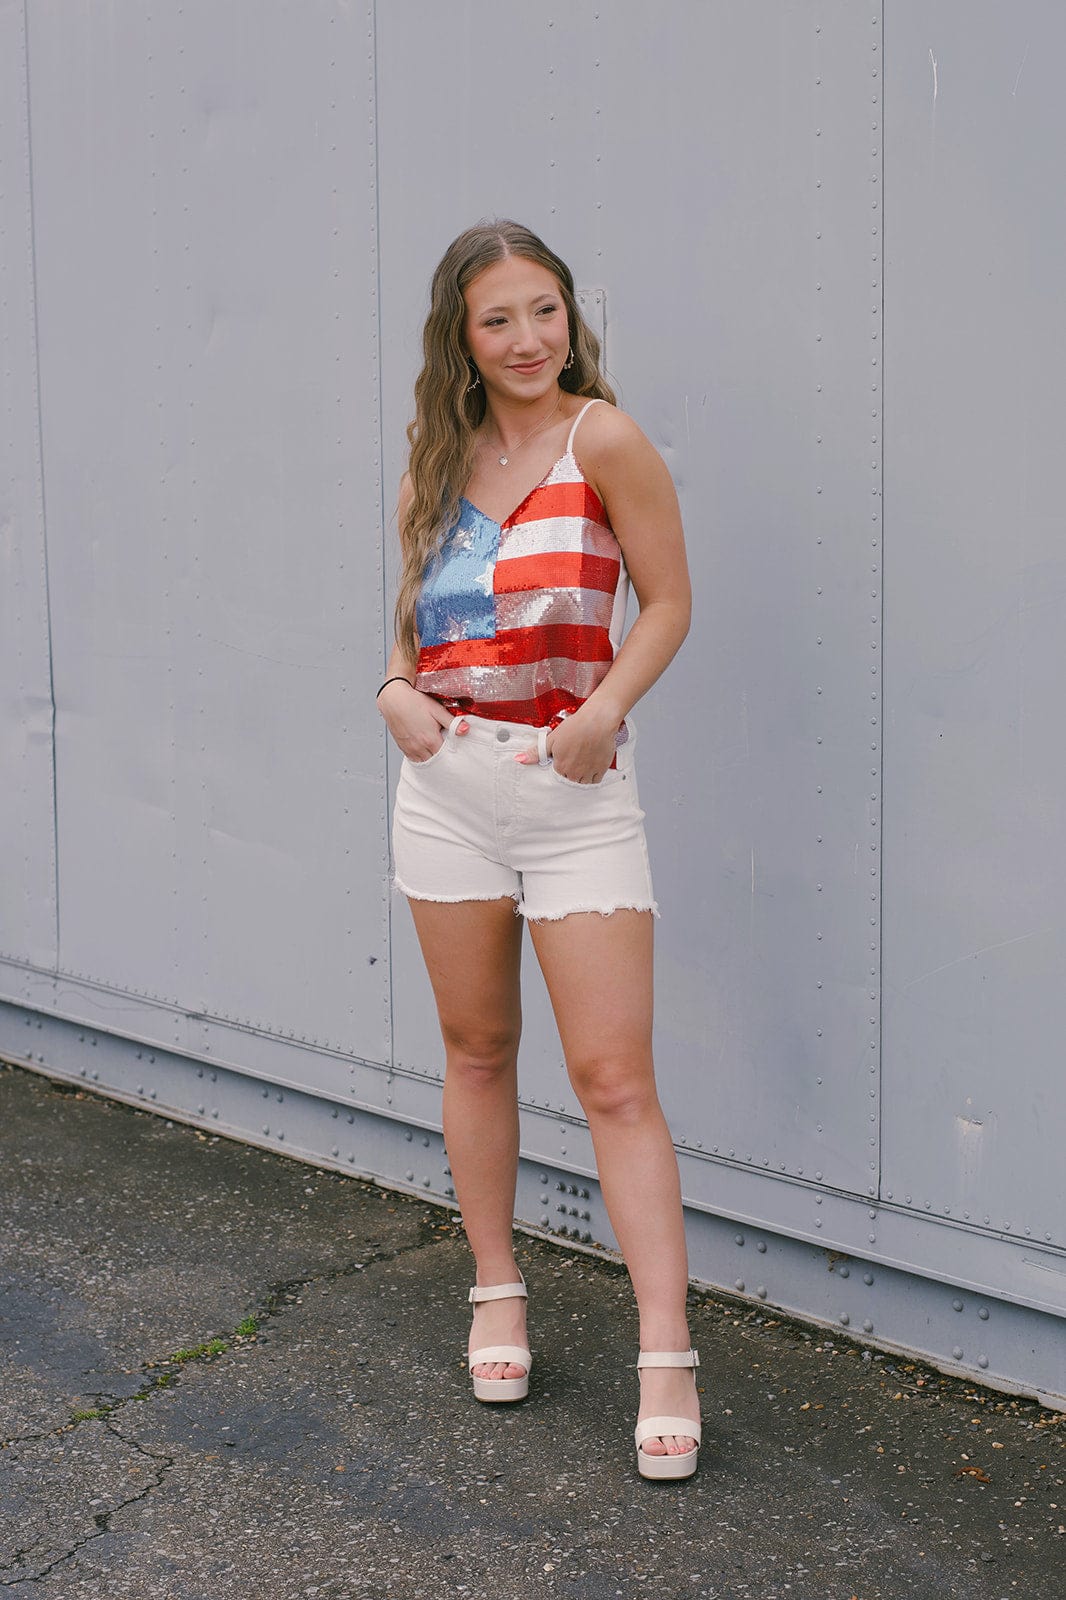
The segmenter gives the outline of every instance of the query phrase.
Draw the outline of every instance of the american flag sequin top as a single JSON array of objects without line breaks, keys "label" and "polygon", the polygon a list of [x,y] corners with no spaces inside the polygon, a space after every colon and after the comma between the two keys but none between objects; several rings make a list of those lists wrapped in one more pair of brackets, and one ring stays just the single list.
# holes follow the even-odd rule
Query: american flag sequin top
[{"label": "american flag sequin top", "polygon": [[605,677],[622,639],[629,583],[620,547],[599,497],[585,479],[572,451],[576,427],[594,399],[575,418],[564,454],[501,525],[462,498],[459,517],[426,569],[416,611],[420,647],[414,687],[437,697],[450,712],[553,728],[579,707]]}]

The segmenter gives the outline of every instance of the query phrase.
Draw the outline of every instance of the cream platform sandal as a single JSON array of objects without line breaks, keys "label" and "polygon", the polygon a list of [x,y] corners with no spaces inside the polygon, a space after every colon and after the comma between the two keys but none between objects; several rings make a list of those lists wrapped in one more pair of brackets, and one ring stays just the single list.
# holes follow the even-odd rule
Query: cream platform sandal
[{"label": "cream platform sandal", "polygon": [[[479,1401],[515,1401],[525,1398],[528,1392],[532,1357],[528,1348],[509,1345],[482,1347],[469,1352],[468,1360],[475,1396]],[[473,1303],[512,1297],[528,1298],[527,1288],[520,1273],[520,1283],[482,1287],[471,1287],[468,1300]],[[526,1371],[522,1377],[510,1379],[493,1379],[473,1375],[473,1366],[483,1363],[503,1363],[524,1365]]]},{"label": "cream platform sandal", "polygon": [[[647,1479],[681,1479],[692,1475],[696,1469],[701,1433],[701,1422],[676,1416],[651,1416],[640,1421],[634,1430],[639,1473]],[[699,1364],[698,1351],[691,1349],[686,1352],[639,1352],[637,1367],[673,1367],[696,1368]],[[685,1436],[696,1438],[696,1448],[682,1454],[668,1455],[650,1455],[641,1449],[641,1444],[652,1437]]]}]

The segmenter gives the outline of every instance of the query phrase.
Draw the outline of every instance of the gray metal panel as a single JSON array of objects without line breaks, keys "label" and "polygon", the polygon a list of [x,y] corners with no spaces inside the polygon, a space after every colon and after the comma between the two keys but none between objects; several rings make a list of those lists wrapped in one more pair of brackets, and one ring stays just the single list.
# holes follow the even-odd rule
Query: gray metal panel
[{"label": "gray metal panel", "polygon": [[1052,0],[1015,7],[982,6],[979,29],[968,4],[920,5],[915,0],[888,8],[890,252],[886,278],[888,528],[886,678],[887,718],[883,1193],[896,1201],[1029,1237],[1066,1243],[1065,1130],[1058,1000],[1066,967],[1063,694],[1066,677],[1066,558],[1063,545],[1061,375],[1066,354],[1066,217],[1058,201],[1065,132],[1059,65],[1066,47],[1066,11]]},{"label": "gray metal panel", "polygon": [[7,2],[0,4],[0,185],[4,203],[0,218],[0,515],[0,941],[0,949],[39,964],[53,964],[56,954],[56,899],[51,668],[49,653],[48,596],[37,369],[32,185],[30,165],[24,6]]},{"label": "gray metal panel", "polygon": [[383,734],[371,698],[381,653],[375,217],[371,8],[260,6],[255,13],[202,1],[177,8],[124,7],[108,23],[97,9],[37,4],[31,16],[34,180],[57,714],[59,851],[62,873],[61,967],[192,1009],[330,1041],[385,1063],[389,1056]]},{"label": "gray metal panel", "polygon": [[[621,373],[623,400],[664,452],[682,495],[696,589],[695,631],[676,665],[637,712],[639,777],[659,895],[659,1064],[670,1119],[725,1155],[867,1193],[876,1192],[879,735],[879,232],[879,32],[856,7],[782,6],[768,38],[765,15],[749,7],[682,7],[673,27],[649,31],[646,5],[568,6],[564,39],[552,14],[470,2],[457,28],[453,9],[402,0],[379,17],[381,80],[405,86],[381,102],[382,306],[386,347],[396,354],[385,371],[386,480],[397,482],[429,272],[452,233],[480,215],[513,214],[535,226],[570,261],[579,283],[606,289],[609,365]],[[397,1059],[439,1061],[431,1003],[404,917],[396,947]],[[555,1029],[537,986],[530,984],[521,1077],[527,1102],[577,1109],[561,1071]],[[479,73],[463,93],[472,41],[485,37],[502,59],[522,59],[522,95],[510,73]],[[455,85],[446,138],[429,139],[415,107],[438,106],[442,84]]]}]

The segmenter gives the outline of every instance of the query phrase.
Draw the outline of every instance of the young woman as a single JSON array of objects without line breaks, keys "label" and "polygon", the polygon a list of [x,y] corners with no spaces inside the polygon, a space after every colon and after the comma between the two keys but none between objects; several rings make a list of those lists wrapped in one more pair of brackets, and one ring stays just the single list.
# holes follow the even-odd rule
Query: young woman
[{"label": "young woman", "polygon": [[[519,977],[523,916],[549,990],[570,1077],[589,1124],[605,1202],[634,1286],[640,1320],[638,1466],[645,1477],[686,1477],[695,1470],[701,1429],[686,1316],[687,1260],[676,1156],[656,1093],[652,1056],[653,896],[634,769],[631,709],[663,672],[688,632],[690,593],[678,501],[665,463],[638,426],[620,410],[600,373],[598,341],[579,315],[570,269],[528,228],[506,221],[467,229],[449,248],[434,274],[398,516],[403,559],[393,651],[377,702],[403,757],[393,827],[395,883],[407,895],[436,1001],[446,1053],[443,1114],[447,1153],[477,1273],[468,1359],[477,1399],[507,1401],[526,1395],[532,1361],[525,1334],[526,1288],[514,1261],[512,1235],[519,1138],[516,1067],[521,1023]],[[621,643],[629,581],[640,612]]]}]

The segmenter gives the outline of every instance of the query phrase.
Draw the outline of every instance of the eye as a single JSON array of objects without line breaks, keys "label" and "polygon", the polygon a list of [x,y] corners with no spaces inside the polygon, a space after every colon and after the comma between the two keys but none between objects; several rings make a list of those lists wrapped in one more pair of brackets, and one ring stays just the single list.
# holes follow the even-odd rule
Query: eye
[{"label": "eye", "polygon": [[538,314],[542,315],[555,313],[558,309],[557,305],[552,304],[540,307]]},{"label": "eye", "polygon": [[487,327],[493,327],[501,325],[504,323],[505,319],[501,317],[495,317],[487,320],[483,325]]}]

